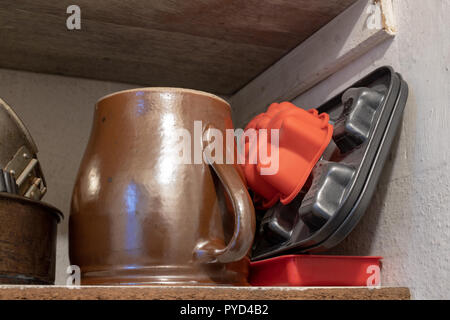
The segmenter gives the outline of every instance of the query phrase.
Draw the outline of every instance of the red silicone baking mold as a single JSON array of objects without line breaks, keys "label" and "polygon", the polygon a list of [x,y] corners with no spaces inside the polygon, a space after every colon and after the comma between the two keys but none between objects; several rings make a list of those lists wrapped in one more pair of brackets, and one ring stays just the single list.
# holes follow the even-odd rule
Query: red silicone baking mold
[{"label": "red silicone baking mold", "polygon": [[[329,117],[327,113],[318,114],[317,110],[313,109],[306,111],[288,102],[279,103],[274,103],[268,108],[267,112],[259,115],[250,121],[245,130],[246,134],[251,128],[257,131],[258,143],[251,144],[248,138],[245,142],[245,160],[243,165],[243,170],[250,189],[255,193],[257,206],[264,209],[272,207],[279,200],[284,204],[290,203],[298,194],[307,180],[313,168],[332,139],[333,127],[329,122]],[[274,163],[263,164],[258,155],[266,154],[270,157],[271,146],[273,129],[279,129],[279,158],[278,173],[270,175],[263,175],[261,170]],[[263,136],[258,130],[267,128],[267,134]],[[258,160],[253,165],[249,160],[253,157]],[[259,139],[266,139],[267,144],[261,144]],[[267,150],[261,150],[262,146],[267,146]]]},{"label": "red silicone baking mold", "polygon": [[270,259],[252,262],[250,266],[250,274],[249,281],[252,286],[369,286],[367,285],[376,286],[380,284],[379,275],[374,274],[381,269],[381,263],[382,257],[362,257],[340,256],[312,255],[287,255]]}]

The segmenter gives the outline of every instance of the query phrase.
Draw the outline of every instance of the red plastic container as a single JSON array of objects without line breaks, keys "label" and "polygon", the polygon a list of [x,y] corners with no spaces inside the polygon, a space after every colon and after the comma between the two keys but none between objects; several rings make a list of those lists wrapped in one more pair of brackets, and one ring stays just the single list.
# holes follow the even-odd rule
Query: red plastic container
[{"label": "red plastic container", "polygon": [[252,286],[301,286],[316,287],[325,286],[327,287],[334,286],[376,286],[380,284],[380,274],[382,257],[362,257],[340,256],[312,255],[288,255],[265,260],[258,261],[251,263],[250,270],[250,277],[249,281]]}]

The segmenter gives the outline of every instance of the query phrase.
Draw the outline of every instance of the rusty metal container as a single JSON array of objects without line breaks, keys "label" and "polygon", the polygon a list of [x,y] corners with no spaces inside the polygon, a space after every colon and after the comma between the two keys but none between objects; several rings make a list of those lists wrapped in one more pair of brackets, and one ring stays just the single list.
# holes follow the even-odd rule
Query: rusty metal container
[{"label": "rusty metal container", "polygon": [[[249,266],[248,254],[253,241],[255,230],[254,209],[243,178],[239,173],[238,165],[215,162],[210,164],[203,161],[183,164],[176,161],[180,129],[195,137],[197,128],[200,134],[213,128],[225,135],[226,129],[232,129],[231,109],[227,102],[220,98],[200,91],[172,88],[143,88],[116,93],[102,98],[96,105],[93,125],[90,138],[78,175],[73,194],[69,230],[69,253],[71,264],[80,266],[82,285],[180,284],[185,285],[248,285],[247,279]],[[209,142],[194,140],[191,146],[193,155],[197,142],[201,152]],[[201,122],[201,126],[196,128],[195,122]]]},{"label": "rusty metal container", "polygon": [[54,284],[55,278],[55,265],[56,247],[57,225],[63,217],[62,213],[57,209],[47,204],[16,195],[5,193],[0,193],[0,284],[35,284],[45,285]]}]

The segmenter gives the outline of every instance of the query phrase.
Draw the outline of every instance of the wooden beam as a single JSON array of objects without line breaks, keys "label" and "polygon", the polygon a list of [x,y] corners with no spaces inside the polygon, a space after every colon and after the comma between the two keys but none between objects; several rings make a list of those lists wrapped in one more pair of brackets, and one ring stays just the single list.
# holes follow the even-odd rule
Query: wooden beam
[{"label": "wooden beam", "polygon": [[397,33],[392,8],[392,0],[360,0],[345,11],[277,62],[232,96],[231,102],[235,127],[244,127],[249,120],[257,114],[265,111],[270,103],[282,101],[289,101],[328,77],[382,42],[393,37]]}]

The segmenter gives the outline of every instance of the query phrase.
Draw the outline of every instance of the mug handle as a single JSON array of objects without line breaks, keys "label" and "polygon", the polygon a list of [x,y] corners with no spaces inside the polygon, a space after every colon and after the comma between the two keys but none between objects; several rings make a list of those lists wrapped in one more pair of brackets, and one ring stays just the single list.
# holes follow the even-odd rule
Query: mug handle
[{"label": "mug handle", "polygon": [[251,248],[254,239],[256,226],[255,217],[255,212],[254,207],[246,186],[233,164],[221,164],[214,162],[207,158],[206,161],[213,169],[219,178],[232,202],[234,214],[234,232],[227,246],[222,249],[217,249],[200,245],[195,249],[195,255],[198,260],[210,262],[227,263],[238,261],[244,258]]}]

